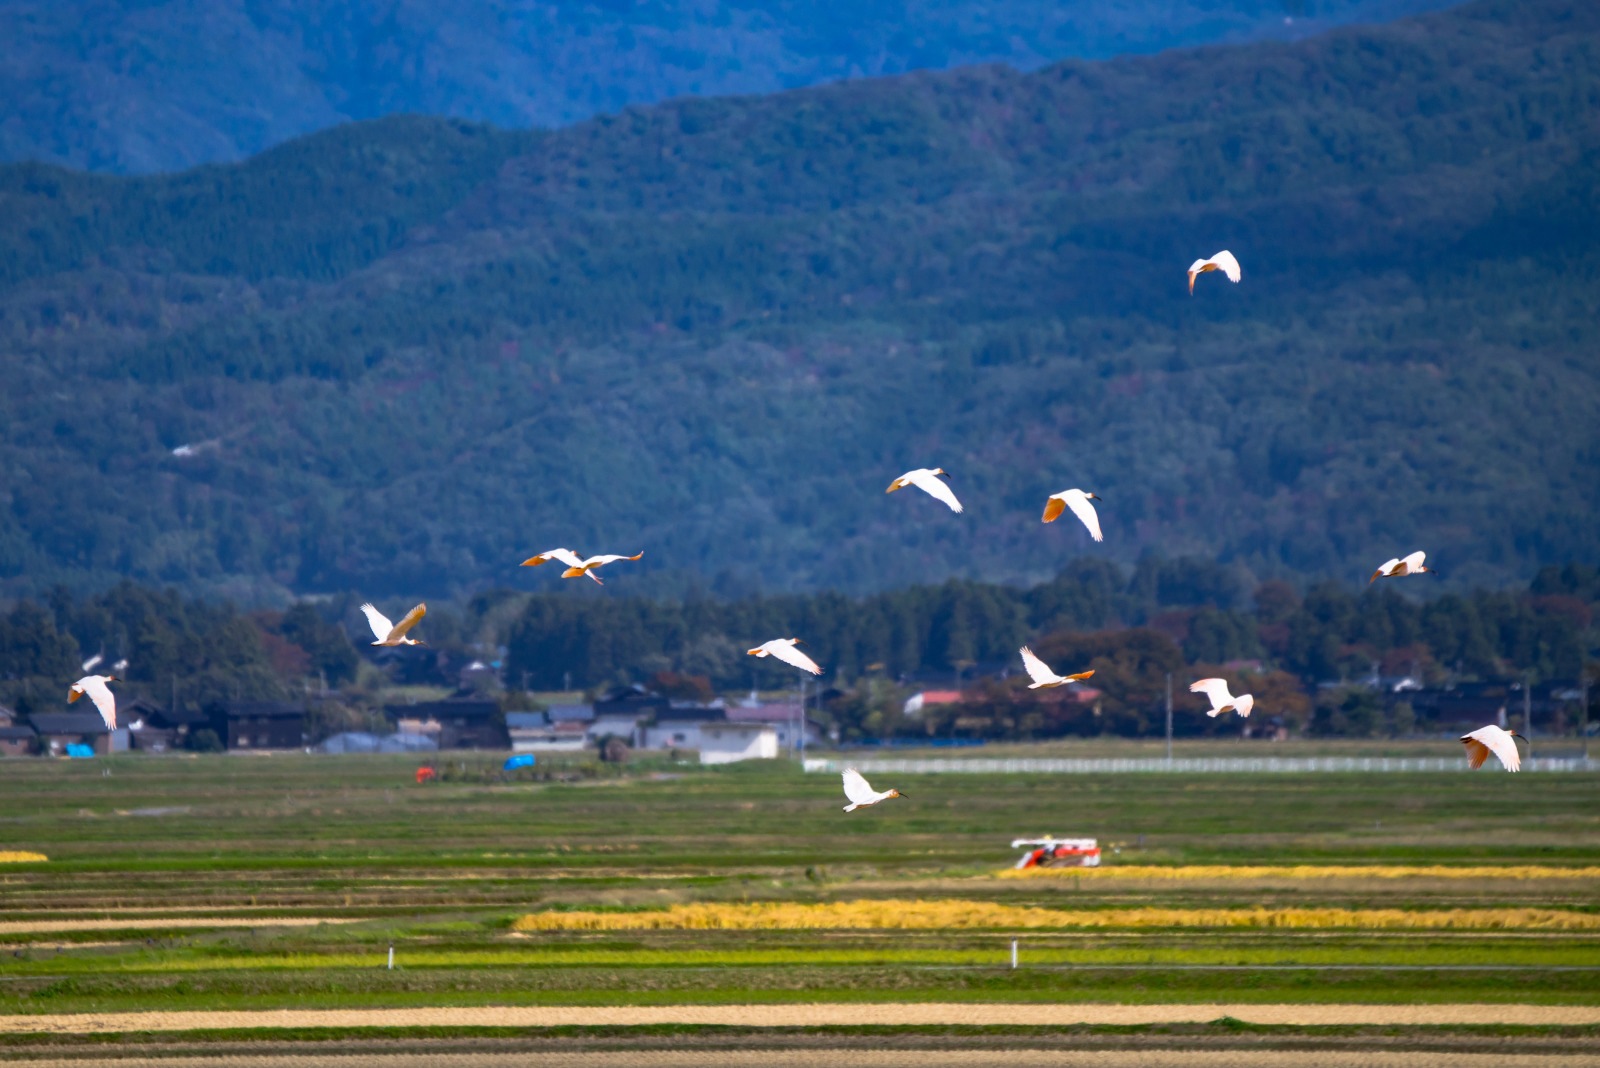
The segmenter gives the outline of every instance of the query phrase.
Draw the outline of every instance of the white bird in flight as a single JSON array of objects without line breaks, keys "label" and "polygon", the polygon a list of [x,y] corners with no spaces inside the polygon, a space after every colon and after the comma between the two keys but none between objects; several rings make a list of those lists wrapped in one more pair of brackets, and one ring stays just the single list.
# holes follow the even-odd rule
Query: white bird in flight
[{"label": "white bird in flight", "polygon": [[1026,646],[1019,649],[1027,673],[1032,680],[1029,689],[1060,686],[1073,681],[1080,681],[1090,677],[1095,673],[1092,669],[1081,673],[1063,676],[1057,675]]},{"label": "white bird in flight", "polygon": [[568,578],[586,575],[598,584],[604,585],[602,581],[592,573],[592,569],[614,562],[623,560],[636,561],[642,557],[642,552],[634,556],[612,555],[597,555],[583,560],[570,550],[563,548],[558,548],[534,556],[524,561],[521,566],[537,566],[552,559],[567,565],[567,570],[562,573],[562,577]]},{"label": "white bird in flight", "polygon": [[86,674],[103,661],[103,654],[98,653],[81,663],[81,668]]},{"label": "white bird in flight", "polygon": [[865,779],[855,768],[847,768],[842,772],[843,788],[846,796],[850,803],[842,810],[848,813],[858,808],[871,806],[888,799],[906,796],[894,788],[884,792],[875,792]]},{"label": "white bird in flight", "polygon": [[1195,261],[1188,270],[1189,290],[1193,293],[1196,278],[1199,274],[1219,270],[1223,271],[1232,283],[1238,283],[1242,276],[1240,265],[1231,252],[1224,250],[1207,259],[1200,259]]},{"label": "white bird in flight", "polygon": [[924,468],[909,471],[892,481],[885,493],[890,493],[903,488],[914,485],[948,506],[953,512],[960,513],[965,510],[948,485],[940,480],[939,476],[949,477],[947,472],[940,468],[928,469]]},{"label": "white bird in flight", "polygon": [[1419,550],[1403,558],[1395,558],[1386,562],[1377,569],[1369,580],[1369,584],[1379,577],[1400,577],[1424,572],[1438,574],[1435,570],[1425,566],[1424,561],[1426,556],[1425,552]]},{"label": "white bird in flight", "polygon": [[1470,767],[1475,770],[1482,767],[1491,751],[1508,772],[1517,772],[1520,767],[1521,759],[1514,740],[1525,737],[1512,730],[1505,730],[1496,725],[1488,725],[1460,737],[1467,750]]},{"label": "white bird in flight", "polygon": [[116,729],[116,714],[115,697],[105,684],[117,680],[111,675],[88,675],[75,682],[69,689],[68,703],[73,703],[84,695],[89,696],[99,712],[108,730]]},{"label": "white bird in flight", "polygon": [[1068,508],[1082,522],[1096,542],[1103,542],[1103,536],[1095,507],[1088,501],[1102,499],[1093,493],[1088,493],[1076,488],[1052,495],[1048,498],[1042,521],[1048,523],[1055,521]]},{"label": "white bird in flight", "polygon": [[395,625],[371,604],[367,603],[361,607],[377,640],[370,644],[375,646],[426,645],[425,642],[406,637],[406,633],[425,616],[426,608],[425,603],[417,605]]},{"label": "white bird in flight", "polygon": [[822,669],[809,657],[795,648],[796,644],[808,644],[797,638],[771,640],[757,647],[747,650],[748,654],[761,658],[772,656],[783,662],[817,675],[822,674]]},{"label": "white bird in flight", "polygon": [[1209,678],[1196,681],[1190,687],[1190,692],[1206,694],[1213,707],[1206,713],[1213,718],[1231,709],[1242,717],[1248,717],[1253,707],[1253,695],[1243,694],[1236,698],[1230,694],[1227,682],[1220,678]]}]

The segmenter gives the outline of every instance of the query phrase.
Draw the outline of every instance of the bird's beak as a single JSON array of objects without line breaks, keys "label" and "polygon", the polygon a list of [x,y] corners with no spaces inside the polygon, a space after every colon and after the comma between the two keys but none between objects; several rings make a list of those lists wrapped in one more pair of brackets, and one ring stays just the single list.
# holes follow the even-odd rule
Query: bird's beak
[{"label": "bird's beak", "polygon": [[1098,495],[1094,493],[1089,493],[1085,495],[1087,499],[1103,500],[1103,498]]},{"label": "bird's beak", "polygon": [[943,477],[947,479],[951,478],[950,474],[942,469],[937,469],[936,474]]},{"label": "bird's beak", "polygon": [[898,798],[906,798],[906,796],[901,792],[897,790],[893,790],[893,795]]},{"label": "bird's beak", "polygon": [[808,643],[798,638],[794,638],[793,640],[796,644],[803,645],[809,647]]},{"label": "bird's beak", "polygon": [[1527,743],[1531,752],[1531,742],[1527,737],[1520,734],[1513,730],[1507,732],[1509,736]]}]

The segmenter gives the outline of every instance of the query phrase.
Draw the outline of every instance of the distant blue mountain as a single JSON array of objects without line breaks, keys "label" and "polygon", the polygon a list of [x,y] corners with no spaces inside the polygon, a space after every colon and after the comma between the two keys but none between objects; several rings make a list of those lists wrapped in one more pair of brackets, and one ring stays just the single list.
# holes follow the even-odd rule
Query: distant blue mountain
[{"label": "distant blue mountain", "polygon": [[595,0],[585,3],[488,3],[481,0],[282,0],[0,0],[0,161],[37,160],[112,173],[154,172],[242,158],[288,139],[347,121],[409,112],[462,117],[514,128],[562,126],[604,112],[685,95],[757,94],[833,80],[994,61],[1029,70],[1063,57],[1100,58],[1188,45],[1308,36],[1342,23],[1379,21],[1449,6],[1448,0],[907,0],[723,2],[708,0]]}]

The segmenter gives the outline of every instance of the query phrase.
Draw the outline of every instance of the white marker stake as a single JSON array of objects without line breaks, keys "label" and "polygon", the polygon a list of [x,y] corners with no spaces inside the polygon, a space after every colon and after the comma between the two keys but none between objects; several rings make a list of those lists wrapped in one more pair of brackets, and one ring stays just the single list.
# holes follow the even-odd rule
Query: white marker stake
[{"label": "white marker stake", "polygon": [[393,970],[394,966],[394,947],[390,944],[388,951],[388,962],[387,966],[389,970]]},{"label": "white marker stake", "polygon": [[1018,941],[1013,939],[1011,943],[1011,967],[1014,971],[1018,966]]}]

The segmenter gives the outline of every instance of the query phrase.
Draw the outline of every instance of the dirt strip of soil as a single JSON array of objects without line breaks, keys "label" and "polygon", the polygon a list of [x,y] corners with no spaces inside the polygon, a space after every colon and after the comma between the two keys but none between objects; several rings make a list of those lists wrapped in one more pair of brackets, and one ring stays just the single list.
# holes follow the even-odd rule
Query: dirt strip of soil
[{"label": "dirt strip of soil", "polygon": [[[1600,1064],[1600,1055],[1573,1055],[1391,1051],[1168,1050],[1164,1051],[1007,1050],[915,1051],[829,1049],[825,1050],[632,1051],[521,1053],[270,1054],[206,1056],[204,1063],[229,1068],[311,1068],[325,1065],[340,1068],[744,1068],[996,1068],[1592,1068]],[[33,1060],[25,1062],[37,1068],[197,1068],[195,1058]]]},{"label": "dirt strip of soil", "polygon": [[250,1011],[193,1011],[0,1016],[0,1033],[103,1033],[260,1028],[636,1026],[672,1024],[754,1027],[969,1025],[994,1026],[1142,1025],[1168,1023],[1206,1023],[1226,1016],[1253,1024],[1293,1026],[1478,1025],[1566,1026],[1600,1024],[1600,1006],[1554,1006],[1498,1004],[1375,1005],[1367,1004],[1171,1004],[1167,1005],[878,1003],[874,1004],[815,1004],[558,1007],[463,1007]]},{"label": "dirt strip of soil", "polygon": [[139,918],[119,918],[40,921],[0,921],[0,935],[26,933],[102,930],[159,930],[185,928],[219,928],[230,927],[259,928],[315,926],[321,924],[342,924],[362,922],[355,918],[302,917],[258,917],[250,918],[228,917],[205,918],[187,917],[143,917]]}]

